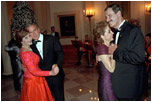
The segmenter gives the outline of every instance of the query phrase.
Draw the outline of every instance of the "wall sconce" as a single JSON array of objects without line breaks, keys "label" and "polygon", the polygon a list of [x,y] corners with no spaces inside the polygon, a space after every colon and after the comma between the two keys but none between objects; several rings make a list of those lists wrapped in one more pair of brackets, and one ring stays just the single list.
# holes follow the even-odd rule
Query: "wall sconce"
[{"label": "wall sconce", "polygon": [[146,4],[145,7],[145,8],[147,12],[151,12],[151,2],[150,4]]},{"label": "wall sconce", "polygon": [[87,10],[83,10],[84,16],[88,18],[89,22],[90,32],[91,41],[92,40],[91,27],[91,19],[95,14],[95,10],[93,9],[85,9]]},{"label": "wall sconce", "polygon": [[95,10],[91,9],[85,9],[87,10],[83,10],[84,14],[84,16],[88,17],[88,19],[92,19],[90,18],[95,15]]}]

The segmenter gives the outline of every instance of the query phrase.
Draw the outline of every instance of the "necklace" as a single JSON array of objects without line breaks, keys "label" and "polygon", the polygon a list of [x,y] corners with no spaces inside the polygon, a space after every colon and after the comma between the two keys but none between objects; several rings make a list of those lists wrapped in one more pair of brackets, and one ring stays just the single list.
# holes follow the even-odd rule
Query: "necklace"
[{"label": "necklace", "polygon": [[31,51],[33,50],[29,47],[23,45],[22,48],[26,49],[30,51]]}]

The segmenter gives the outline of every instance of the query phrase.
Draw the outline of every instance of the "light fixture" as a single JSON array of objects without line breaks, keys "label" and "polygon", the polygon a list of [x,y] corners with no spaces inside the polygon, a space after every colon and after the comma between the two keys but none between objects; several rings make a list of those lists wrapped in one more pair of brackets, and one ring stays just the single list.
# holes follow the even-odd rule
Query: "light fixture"
[{"label": "light fixture", "polygon": [[88,18],[89,22],[90,32],[91,41],[92,40],[91,27],[91,19],[95,14],[95,10],[93,9],[85,9],[87,10],[83,10],[84,16]]},{"label": "light fixture", "polygon": [[92,90],[89,90],[89,93],[92,93]]},{"label": "light fixture", "polygon": [[91,16],[92,18],[95,14],[95,10],[91,9],[87,9],[83,11],[85,16],[89,18],[88,19],[92,20],[91,19]]},{"label": "light fixture", "polygon": [[79,89],[79,92],[82,92],[82,89]]},{"label": "light fixture", "polygon": [[151,12],[151,2],[150,4],[146,4],[145,7],[146,11]]}]

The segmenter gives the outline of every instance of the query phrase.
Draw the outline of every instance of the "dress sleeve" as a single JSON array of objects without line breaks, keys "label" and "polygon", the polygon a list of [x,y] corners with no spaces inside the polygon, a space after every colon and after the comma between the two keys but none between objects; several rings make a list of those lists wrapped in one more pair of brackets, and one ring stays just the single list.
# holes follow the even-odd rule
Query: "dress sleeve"
[{"label": "dress sleeve", "polygon": [[100,44],[97,48],[97,55],[101,55],[108,54],[108,47],[105,46],[101,44],[101,46]]},{"label": "dress sleeve", "polygon": [[31,56],[33,55],[29,52],[23,52],[22,55],[21,59],[22,59],[24,65],[25,63],[25,65],[27,69],[27,71],[28,69],[30,73],[36,76],[50,76],[49,73],[49,71],[46,71],[38,70],[38,68],[41,69],[37,66],[39,65],[34,64],[34,57]]}]

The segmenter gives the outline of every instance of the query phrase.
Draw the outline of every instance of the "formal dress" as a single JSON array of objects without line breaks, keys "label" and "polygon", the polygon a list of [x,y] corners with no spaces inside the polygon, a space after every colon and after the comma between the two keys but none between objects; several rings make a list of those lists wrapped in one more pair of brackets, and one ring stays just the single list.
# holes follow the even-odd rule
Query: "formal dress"
[{"label": "formal dress", "polygon": [[21,52],[21,50],[19,54],[22,62],[22,64],[26,67],[26,71],[24,73],[23,82],[23,86],[22,88],[20,100],[23,101],[52,101],[54,100],[52,96],[51,92],[45,79],[43,76],[49,76],[49,71],[42,71],[38,66],[38,64],[40,60],[39,56],[34,53],[30,51]]},{"label": "formal dress", "polygon": [[55,101],[64,101],[64,72],[62,67],[62,63],[64,55],[62,49],[61,45],[58,39],[56,38],[58,37],[54,37],[50,35],[43,35],[43,50],[42,48],[43,54],[43,59],[42,57],[36,46],[37,45],[32,44],[31,49],[32,47],[33,52],[37,54],[40,58],[39,67],[44,71],[48,71],[52,69],[52,65],[55,64],[57,64],[59,68],[59,72],[56,76],[52,76],[46,77],[45,78],[48,84],[51,91],[53,98],[54,96]]},{"label": "formal dress", "polygon": [[121,29],[118,41],[118,46],[116,50],[114,52],[113,57],[116,62],[116,67],[114,72],[112,75],[112,87],[115,94],[118,98],[123,99],[131,99],[140,98],[142,94],[143,90],[144,76],[144,67],[145,53],[144,42],[144,38],[142,33],[140,29],[136,26],[128,23],[129,22],[124,22],[124,24],[120,27]]},{"label": "formal dress", "polygon": [[[114,94],[112,88],[111,73],[107,70],[102,62],[103,61],[98,61],[99,68],[100,74],[98,82],[98,86],[99,98],[100,101],[113,101],[117,100],[117,99]],[[100,44],[97,48],[97,55],[101,55],[108,54],[108,47],[106,45],[102,44]]]}]

